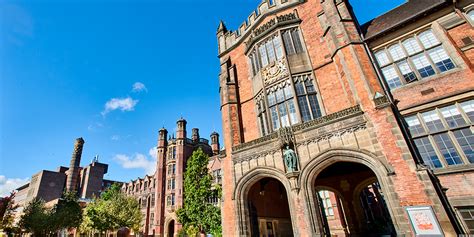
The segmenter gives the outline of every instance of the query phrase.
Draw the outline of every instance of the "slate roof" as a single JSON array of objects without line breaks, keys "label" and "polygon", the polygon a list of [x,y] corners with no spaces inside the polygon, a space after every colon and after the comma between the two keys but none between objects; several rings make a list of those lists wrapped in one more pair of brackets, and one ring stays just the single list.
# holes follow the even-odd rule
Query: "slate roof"
[{"label": "slate roof", "polygon": [[362,25],[361,29],[366,39],[369,39],[379,35],[387,31],[392,30],[406,22],[424,15],[424,14],[428,13],[434,9],[452,2],[452,0],[409,0],[409,1],[370,21]]}]

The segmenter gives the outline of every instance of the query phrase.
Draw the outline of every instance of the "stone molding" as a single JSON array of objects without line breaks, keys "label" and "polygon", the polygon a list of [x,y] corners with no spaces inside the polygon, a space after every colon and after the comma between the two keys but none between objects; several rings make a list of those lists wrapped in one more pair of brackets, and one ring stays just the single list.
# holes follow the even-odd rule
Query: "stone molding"
[{"label": "stone molding", "polygon": [[[298,124],[291,126],[293,133],[303,130],[312,129],[318,128],[326,125],[332,123],[359,115],[364,114],[359,105],[352,107],[312,120],[304,123]],[[232,148],[232,153],[235,153],[252,148],[273,140],[280,137],[279,130],[270,134],[256,139],[248,142],[237,145]],[[341,135],[347,132],[354,131],[356,130],[350,129],[344,132],[342,131],[337,134]],[[363,128],[362,126],[358,129]]]}]

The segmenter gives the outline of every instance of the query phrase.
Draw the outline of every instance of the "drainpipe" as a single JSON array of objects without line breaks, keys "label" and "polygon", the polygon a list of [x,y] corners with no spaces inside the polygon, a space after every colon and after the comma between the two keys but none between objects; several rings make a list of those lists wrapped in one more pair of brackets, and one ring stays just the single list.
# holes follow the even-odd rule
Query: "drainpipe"
[{"label": "drainpipe", "polygon": [[443,207],[456,232],[458,234],[464,233],[463,229],[461,225],[456,217],[455,212],[450,204],[448,200],[444,189],[441,185],[438,179],[430,168],[427,168],[418,151],[410,135],[409,129],[400,112],[397,106],[398,101],[394,100],[392,95],[386,82],[382,79],[383,77],[381,72],[377,65],[372,53],[369,48],[364,36],[360,33],[361,38],[365,49],[368,55],[371,62],[372,66],[375,71],[377,76],[390,103],[393,114],[394,113],[396,121],[400,128],[403,136],[414,159],[417,168],[426,168],[428,175],[441,202]]}]

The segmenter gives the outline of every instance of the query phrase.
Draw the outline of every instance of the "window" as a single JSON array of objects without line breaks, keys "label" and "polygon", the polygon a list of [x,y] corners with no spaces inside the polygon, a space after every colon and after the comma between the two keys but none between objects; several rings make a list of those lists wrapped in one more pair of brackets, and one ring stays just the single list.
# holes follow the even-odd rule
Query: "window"
[{"label": "window", "polygon": [[458,210],[460,215],[464,222],[469,234],[474,234],[474,207],[459,207]]},{"label": "window", "polygon": [[173,160],[177,159],[176,158],[176,146],[173,146],[169,148],[168,155],[168,159]]},{"label": "window", "polygon": [[267,122],[266,107],[265,102],[263,96],[261,96],[257,99],[257,103],[258,121],[262,136],[263,135],[265,135],[269,133],[268,125]]},{"label": "window", "polygon": [[401,86],[402,84],[394,67],[392,65],[382,69],[382,72],[390,88],[393,89]]},{"label": "window", "polygon": [[424,129],[421,124],[417,116],[410,116],[412,117],[408,117],[405,119],[409,127],[409,129],[412,135],[415,136],[420,135],[424,133],[425,133]]},{"label": "window", "polygon": [[321,110],[319,104],[317,97],[316,91],[311,78],[310,75],[301,75],[293,78],[295,85],[297,98],[302,120],[305,122],[322,116]]},{"label": "window", "polygon": [[168,184],[167,186],[168,190],[172,190],[175,189],[175,180],[173,177],[172,179],[168,179]]},{"label": "window", "polygon": [[263,95],[256,95],[257,115],[257,119],[262,135],[265,135],[280,128],[293,125],[301,121],[304,122],[318,118],[322,116],[322,111],[319,102],[316,88],[310,73],[301,75],[293,76],[293,83],[289,80],[287,80],[270,88],[266,89],[266,101]]},{"label": "window", "polygon": [[464,102],[460,104],[462,108],[462,110],[466,113],[469,118],[472,124],[473,122],[474,124],[474,100],[470,100],[465,102]]},{"label": "window", "polygon": [[155,194],[152,194],[151,199],[151,207],[154,207],[155,203]]},{"label": "window", "polygon": [[222,170],[220,169],[216,169],[218,170],[214,170],[212,175],[213,177],[213,181],[214,183],[218,183],[218,184],[222,183]]},{"label": "window", "polygon": [[150,222],[149,227],[150,229],[153,228],[154,224],[154,213],[150,213]]},{"label": "window", "polygon": [[326,216],[328,217],[330,216],[334,216],[334,212],[330,196],[330,192],[326,190],[321,190],[320,192],[319,190],[319,195],[323,204],[325,211]]},{"label": "window", "polygon": [[425,164],[434,169],[439,168],[465,164],[474,164],[474,146],[473,123],[470,121],[469,112],[472,111],[470,106],[474,105],[474,100],[467,101],[437,108],[411,116],[406,117],[405,120],[409,128],[413,140]]},{"label": "window", "polygon": [[279,35],[273,35],[261,43],[256,46],[256,50],[252,51],[249,55],[249,62],[252,66],[252,70],[253,76],[257,74],[261,68],[265,67],[273,62],[277,61],[283,57],[283,53],[282,44]]},{"label": "window", "polygon": [[175,194],[171,194],[167,196],[167,205],[170,206],[174,206],[175,204]]},{"label": "window", "polygon": [[456,67],[454,63],[448,55],[441,43],[436,37],[430,28],[416,35],[404,40],[395,43],[374,53],[376,59],[384,77],[391,90],[400,87],[404,84],[410,83],[418,80],[424,78],[450,70]]},{"label": "window", "polygon": [[167,174],[170,175],[174,175],[176,171],[176,164],[169,164],[168,166],[168,170]]},{"label": "window", "polygon": [[288,80],[268,90],[267,91],[267,96],[268,104],[270,112],[273,130],[277,130],[281,127],[289,126],[298,122],[297,120],[296,111],[293,99],[293,93],[290,81]]},{"label": "window", "polygon": [[298,54],[304,52],[304,51],[298,28],[290,28],[292,29],[285,30],[282,32],[282,36],[284,43],[287,56],[288,55]]}]

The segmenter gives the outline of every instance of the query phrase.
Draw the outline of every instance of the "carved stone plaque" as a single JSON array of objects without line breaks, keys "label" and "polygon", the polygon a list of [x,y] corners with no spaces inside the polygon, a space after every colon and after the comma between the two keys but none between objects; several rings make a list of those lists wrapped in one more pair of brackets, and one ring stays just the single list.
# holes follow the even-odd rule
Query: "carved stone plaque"
[{"label": "carved stone plaque", "polygon": [[265,86],[266,85],[270,84],[273,82],[285,77],[289,76],[288,68],[285,64],[283,59],[280,59],[271,65],[264,69],[263,69],[262,73]]}]

